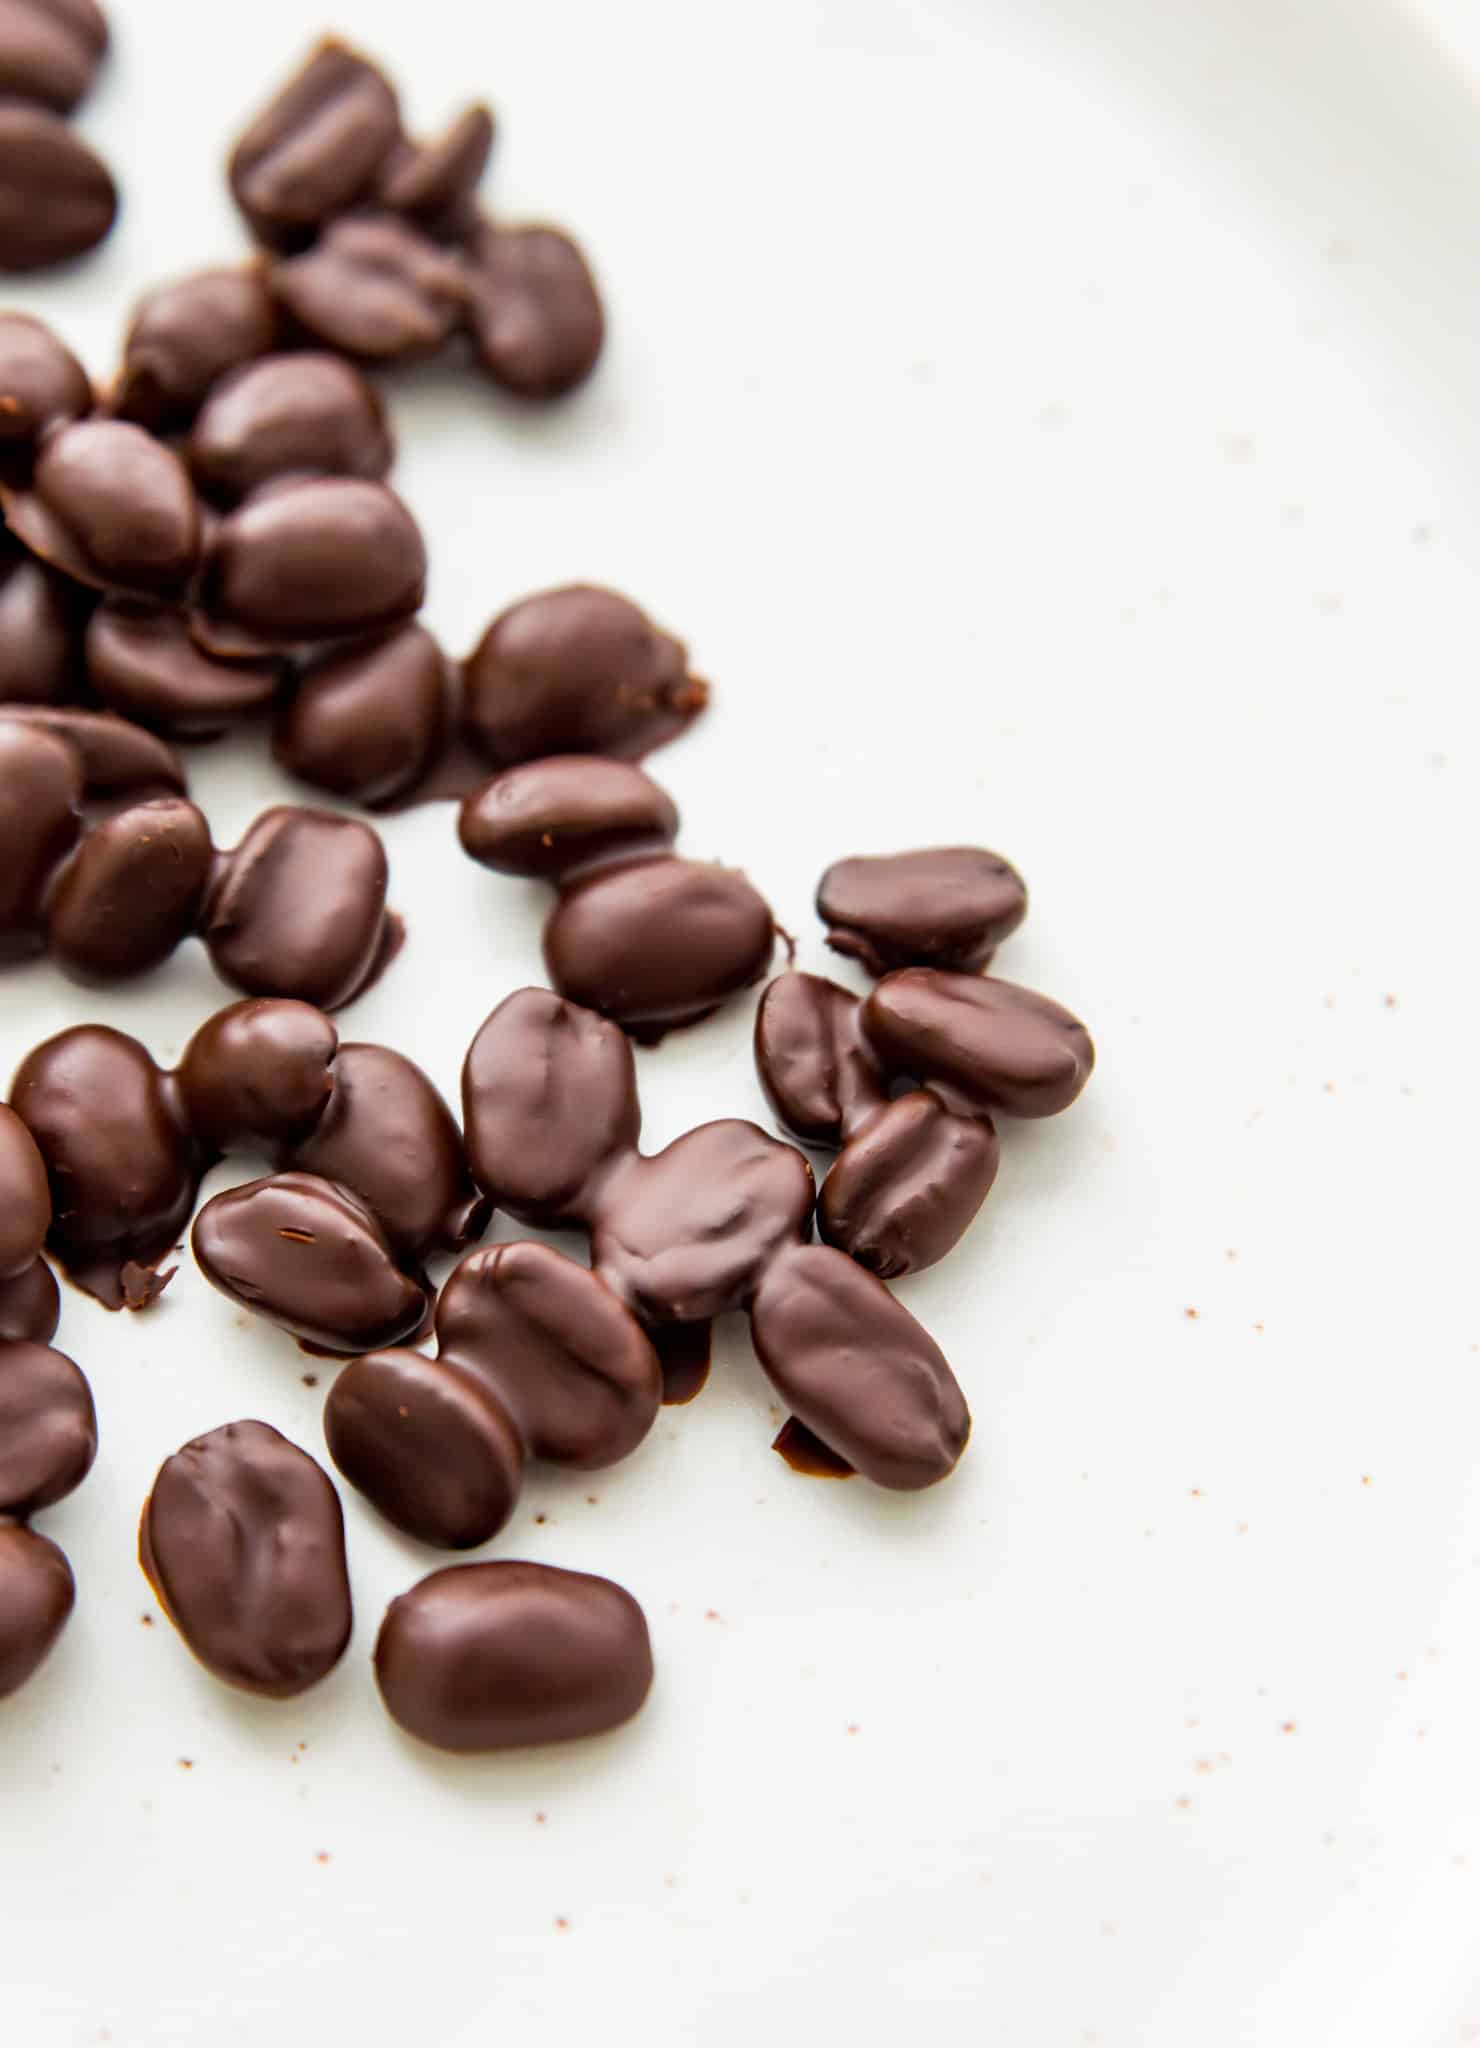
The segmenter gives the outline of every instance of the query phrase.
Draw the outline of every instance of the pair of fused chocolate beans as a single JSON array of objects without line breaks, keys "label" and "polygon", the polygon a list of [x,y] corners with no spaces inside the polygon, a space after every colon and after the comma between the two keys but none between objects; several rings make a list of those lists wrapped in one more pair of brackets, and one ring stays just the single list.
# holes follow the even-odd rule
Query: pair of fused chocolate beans
[{"label": "pair of fused chocolate beans", "polygon": [[110,170],[74,130],[68,118],[90,91],[109,47],[109,24],[95,0],[5,0],[0,9],[0,273],[31,272],[73,260],[95,247],[111,230],[118,208],[117,190]]}]

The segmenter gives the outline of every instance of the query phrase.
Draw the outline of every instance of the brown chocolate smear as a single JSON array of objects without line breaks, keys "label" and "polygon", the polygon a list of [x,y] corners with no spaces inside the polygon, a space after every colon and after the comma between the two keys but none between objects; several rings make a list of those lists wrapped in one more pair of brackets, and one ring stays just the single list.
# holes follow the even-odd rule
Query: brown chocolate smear
[{"label": "brown chocolate smear", "polygon": [[35,102],[63,115],[72,111],[89,91],[108,44],[108,24],[95,0],[0,0],[0,97]]},{"label": "brown chocolate smear", "polygon": [[875,1054],[890,1072],[916,1078],[968,1113],[994,1112],[1032,1119],[1059,1113],[1077,1098],[1094,1068],[1094,1049],[1084,1025],[1061,1005],[1035,992],[1005,981],[912,967],[892,973],[879,982],[862,1005],[861,1025]]},{"label": "brown chocolate smear", "polygon": [[191,473],[204,493],[232,505],[274,479],[298,473],[379,481],[390,472],[394,450],[383,402],[356,366],[320,350],[266,356],[227,375],[209,393],[195,421],[186,452]]},{"label": "brown chocolate smear", "polygon": [[95,611],[88,627],[85,645],[88,678],[96,695],[112,710],[166,736],[181,739],[208,739],[271,705],[282,688],[287,669],[279,659],[232,663],[214,659],[196,647],[180,612],[109,599]]},{"label": "brown chocolate smear", "polygon": [[712,1361],[713,1324],[709,1321],[658,1326],[649,1333],[659,1358],[663,1382],[662,1406],[686,1405],[698,1397],[708,1382]]},{"label": "brown chocolate smear", "polygon": [[59,428],[39,450],[29,488],[0,487],[7,522],[28,548],[55,568],[91,587],[166,600],[182,599],[195,575],[201,544],[201,519],[190,477],[179,457],[136,425],[122,420],[86,419]]},{"label": "brown chocolate smear", "polygon": [[112,413],[156,431],[188,425],[217,381],[242,365],[268,354],[277,339],[278,315],[261,269],[245,266],[197,273],[154,288],[137,304],[124,344],[123,363],[111,401]]},{"label": "brown chocolate smear", "polygon": [[13,1342],[0,1346],[0,1516],[25,1519],[63,1499],[81,1483],[93,1464],[97,1447],[97,1419],[88,1382],[72,1359],[38,1342]]},{"label": "brown chocolate smear", "polygon": [[556,882],[574,872],[629,853],[664,850],[678,833],[679,813],[670,796],[631,763],[576,753],[528,762],[503,771],[467,798],[459,816],[459,837],[464,851],[481,864],[501,873]]},{"label": "brown chocolate smear", "polygon": [[276,301],[299,331],[325,346],[364,361],[384,364],[408,361],[434,353],[446,342],[460,318],[467,295],[463,272],[457,258],[396,214],[354,215],[331,223],[307,251],[274,265],[270,281]]},{"label": "brown chocolate smear", "polygon": [[828,944],[834,951],[859,961],[868,972],[878,976],[903,966],[920,965],[970,973],[986,967],[999,943],[1022,925],[1028,909],[1027,890],[1018,872],[1000,856],[978,848],[953,847],[839,861],[826,871],[817,890],[816,911],[828,928]]},{"label": "brown chocolate smear", "polygon": [[52,267],[83,256],[105,238],[115,221],[119,197],[110,171],[64,119],[45,108],[10,102],[0,104],[0,272],[21,273]]},{"label": "brown chocolate smear", "polygon": [[288,773],[332,794],[369,805],[385,804],[415,789],[440,754],[446,729],[452,670],[436,639],[419,624],[409,624],[388,638],[335,655],[308,672],[278,717],[273,740],[274,757]]},{"label": "brown chocolate smear", "polygon": [[19,1523],[0,1521],[0,1701],[14,1694],[34,1675],[55,1645],[71,1613],[76,1598],[72,1571],[62,1551],[49,1539]]},{"label": "brown chocolate smear", "polygon": [[[0,449],[32,448],[52,429],[82,417],[92,409],[93,395],[90,380],[79,361],[44,322],[28,314],[8,310],[0,314]],[[3,92],[4,54],[4,0],[0,0],[0,88]]]},{"label": "brown chocolate smear", "polygon": [[564,395],[584,382],[596,365],[605,339],[605,320],[599,293],[584,255],[574,240],[559,230],[542,226],[503,227],[485,221],[473,234],[466,247],[467,321],[479,362],[494,383],[524,398],[548,400]]},{"label": "brown chocolate smear", "polygon": [[375,1649],[376,1678],[388,1712],[407,1733],[439,1748],[465,1754],[579,1738],[604,1732],[634,1716],[648,1695],[654,1670],[645,1615],[630,1594],[609,1580],[532,1563],[503,1560],[446,1567],[390,1603]]},{"label": "brown chocolate smear", "polygon": [[770,1104],[785,1127],[808,1143],[838,1145],[889,1101],[888,1083],[860,1029],[858,998],[823,977],[792,970],[769,983],[757,1011],[754,1044],[757,1071]]},{"label": "brown chocolate smear", "polygon": [[886,1106],[848,1141],[823,1183],[818,1205],[818,1234],[883,1279],[899,1277],[931,1266],[953,1248],[981,1207],[995,1179],[999,1161],[998,1137],[988,1117],[956,1115],[926,1089],[905,1094]]},{"label": "brown chocolate smear", "polygon": [[806,1476],[840,1479],[855,1476],[855,1468],[827,1445],[795,1417],[790,1417],[778,1433],[771,1446],[792,1469]]},{"label": "brown chocolate smear", "polygon": [[325,41],[314,50],[302,68],[252,123],[234,148],[228,168],[231,191],[254,233],[263,241],[284,249],[304,245],[325,220],[352,205],[373,186],[381,164],[400,139],[400,122],[396,95],[384,75],[363,57],[339,42]]}]

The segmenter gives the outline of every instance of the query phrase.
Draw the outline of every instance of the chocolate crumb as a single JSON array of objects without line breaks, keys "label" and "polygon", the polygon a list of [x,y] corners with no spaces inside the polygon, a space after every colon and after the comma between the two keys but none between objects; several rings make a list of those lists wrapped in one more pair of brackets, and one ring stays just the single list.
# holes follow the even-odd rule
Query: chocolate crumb
[{"label": "chocolate crumb", "polygon": [[181,1758],[178,1760],[180,1769],[188,1771],[194,1768],[193,1760],[188,1758]]},{"label": "chocolate crumb", "polygon": [[310,1388],[316,1388],[319,1383],[318,1375],[313,1373],[306,1373],[301,1376],[303,1386]]},{"label": "chocolate crumb", "polygon": [[545,1811],[536,1811],[533,1817],[536,1824],[542,1825],[546,1823],[547,1817]]},{"label": "chocolate crumb", "polygon": [[331,1860],[329,1852],[322,1851],[316,1852],[315,1861],[322,1865],[328,1864]]},{"label": "chocolate crumb", "polygon": [[141,1625],[147,1628],[152,1628],[153,1624],[153,1617],[148,1613],[143,1613],[140,1617]]},{"label": "chocolate crumb", "polygon": [[557,1916],[554,1922],[555,1928],[560,1931],[568,1931],[570,1927],[570,1922],[565,1916]]}]

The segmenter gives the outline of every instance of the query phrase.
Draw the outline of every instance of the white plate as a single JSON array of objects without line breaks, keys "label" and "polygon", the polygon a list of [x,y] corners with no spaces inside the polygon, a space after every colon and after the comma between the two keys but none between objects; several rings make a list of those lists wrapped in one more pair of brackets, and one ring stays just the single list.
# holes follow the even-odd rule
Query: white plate
[{"label": "white plate", "polygon": [[[436,1563],[347,1500],[358,1623],[345,1664],[299,1704],[255,1705],[213,1684],[160,1624],[132,1556],[137,1509],[160,1458],[201,1428],[256,1413],[321,1448],[306,1360],[184,1271],[155,1315],[109,1318],[69,1291],[60,1338],[92,1374],[105,1446],[88,1486],[44,1521],[77,1566],[80,1610],[50,1666],[0,1721],[0,2007],[17,2043],[234,2048],[305,2043],[923,2041],[1015,2048],[1421,2048],[1480,2038],[1473,1932],[1480,1906],[1480,1326],[1473,1295],[1480,463],[1480,104],[1471,78],[1419,14],[1372,0],[912,0],[550,0],[520,9],[342,0],[338,20],[396,67],[419,126],[486,90],[503,118],[491,192],[506,212],[566,219],[588,240],[611,298],[612,347],[597,383],[558,413],[524,413],[437,376],[402,387],[400,482],[429,532],[432,622],[458,651],[516,594],[580,575],[626,587],[687,638],[716,691],[712,714],[653,765],[683,806],[685,850],[746,865],[822,968],[814,878],[835,855],[965,838],[1004,849],[1031,880],[1032,920],[1000,965],[1082,1010],[1101,1050],[1091,1093],[1053,1125],[1009,1130],[998,1191],[954,1258],[901,1291],[960,1367],[977,1435],[955,1480],[917,1500],[798,1479],[767,1448],[777,1417],[741,1329],[726,1330],[711,1390],[611,1475],[540,1475],[495,1552],[609,1571],[645,1602],[661,1669],[651,1708],[626,1732],[572,1749],[461,1765],[412,1748],[381,1714],[366,1661],[386,1599]],[[299,1],[119,3],[117,60],[82,122],[120,172],[128,211],[95,264],[4,293],[49,315],[102,374],[138,289],[242,246],[218,173],[223,138],[292,62],[315,18]],[[437,809],[387,828],[408,950],[348,1025],[418,1056],[451,1092],[469,1035],[500,995],[538,975],[542,896],[474,870]],[[640,1061],[651,1142],[719,1113],[762,1115],[745,1005]],[[167,1057],[221,996],[195,948],[105,1010]],[[41,965],[4,976],[2,1061],[99,1006]],[[196,786],[224,842],[283,786],[225,749],[197,755]]]}]

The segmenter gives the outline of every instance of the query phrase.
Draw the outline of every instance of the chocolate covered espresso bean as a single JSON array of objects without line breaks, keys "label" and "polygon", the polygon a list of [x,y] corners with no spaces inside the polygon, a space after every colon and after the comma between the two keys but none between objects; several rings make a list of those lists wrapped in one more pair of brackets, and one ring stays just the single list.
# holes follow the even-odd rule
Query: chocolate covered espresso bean
[{"label": "chocolate covered espresso bean", "polygon": [[63,264],[84,255],[105,238],[117,217],[118,197],[113,178],[101,160],[61,117],[45,108],[11,102],[0,104],[0,272],[23,273]]},{"label": "chocolate covered espresso bean", "polygon": [[459,818],[459,840],[469,856],[497,873],[553,881],[575,870],[594,866],[613,855],[648,848],[665,851],[677,832],[680,818],[671,796],[630,763],[585,755],[568,755],[533,761],[497,776],[465,799]]},{"label": "chocolate covered espresso bean", "polygon": [[231,505],[280,476],[301,473],[379,481],[391,470],[393,446],[383,404],[364,376],[352,365],[321,351],[265,356],[223,377],[210,391],[196,419],[186,451],[189,468],[202,492]]},{"label": "chocolate covered espresso bean", "polygon": [[757,1070],[767,1097],[781,1122],[799,1138],[814,1144],[840,1145],[889,1101],[888,1083],[858,1024],[858,998],[822,977],[791,970],[770,982],[757,1009],[754,1043]]},{"label": "chocolate covered espresso bean", "polygon": [[66,744],[73,754],[82,783],[82,795],[89,800],[110,802],[116,798],[142,799],[164,792],[184,793],[186,780],[177,755],[164,741],[116,715],[52,705],[0,704],[0,732],[13,728],[46,733]]},{"label": "chocolate covered espresso bean", "polygon": [[953,1114],[930,1092],[917,1089],[887,1104],[850,1139],[824,1181],[816,1212],[820,1237],[883,1279],[897,1277],[929,1268],[953,1248],[981,1207],[995,1179],[999,1160],[999,1142],[989,1118]]},{"label": "chocolate covered espresso bean", "polygon": [[297,1696],[328,1675],[347,1647],[353,1618],[340,1505],[332,1483],[312,1458],[264,1423],[245,1420],[224,1426],[187,1444],[161,1467],[144,1507],[139,1538],[140,1563],[167,1615],[192,1653],[214,1676],[240,1689],[275,1699]]},{"label": "chocolate covered espresso bean", "polygon": [[331,657],[305,675],[277,720],[273,740],[274,757],[288,773],[330,793],[369,805],[383,804],[414,789],[439,756],[447,729],[452,669],[436,640],[420,624],[411,624],[384,640]]},{"label": "chocolate covered espresso bean", "polygon": [[903,966],[922,965],[963,972],[984,969],[1000,942],[1021,926],[1027,912],[1027,891],[1017,871],[998,855],[976,848],[955,847],[838,861],[824,873],[815,904],[833,950],[859,961],[866,971],[878,976]]},{"label": "chocolate covered espresso bean", "polygon": [[228,169],[231,191],[254,233],[264,242],[286,249],[304,245],[327,218],[349,207],[372,187],[381,165],[400,138],[400,118],[395,94],[385,76],[363,57],[340,42],[326,41],[313,51],[303,67],[246,130],[233,151]]},{"label": "chocolate covered espresso bean", "polygon": [[111,403],[113,414],[156,431],[188,425],[216,382],[241,365],[268,354],[276,341],[278,316],[264,276],[256,267],[204,271],[152,289],[137,304],[125,339],[123,361]]},{"label": "chocolate covered espresso bean", "polygon": [[1062,1006],[1035,992],[1001,980],[910,967],[881,979],[860,1008],[860,1024],[875,1054],[889,1070],[918,1077],[954,1106],[1027,1118],[1055,1115],[1075,1100],[1090,1077],[1095,1051],[1084,1025]]},{"label": "chocolate covered espresso bean", "polygon": [[270,705],[283,687],[287,667],[278,659],[230,662],[214,659],[195,645],[179,612],[110,599],[98,607],[88,625],[84,644],[87,678],[95,693],[112,710],[170,738],[207,739]]},{"label": "chocolate covered espresso bean", "polygon": [[108,23],[94,0],[0,0],[0,97],[35,102],[63,115],[73,110],[88,92],[108,46]]},{"label": "chocolate covered espresso bean", "polygon": [[36,1342],[14,1342],[0,1345],[0,1517],[27,1518],[64,1498],[82,1482],[93,1464],[97,1447],[97,1421],[90,1387],[76,1364],[63,1354]]},{"label": "chocolate covered espresso bean", "polygon": [[60,1317],[60,1296],[55,1278],[45,1260],[39,1256],[18,1275],[0,1281],[0,1343],[27,1342],[49,1345],[56,1332]]},{"label": "chocolate covered espresso bean", "polygon": [[383,161],[376,190],[378,204],[414,219],[428,233],[443,239],[464,236],[477,225],[474,198],[493,145],[495,126],[491,111],[481,103],[469,107],[436,143],[424,144],[404,142]]},{"label": "chocolate covered espresso bean", "polygon": [[62,1551],[47,1538],[21,1524],[0,1520],[0,1701],[12,1696],[34,1675],[54,1647],[72,1611],[75,1599],[75,1586],[71,1569]]},{"label": "chocolate covered espresso bean", "polygon": [[470,1753],[567,1740],[602,1733],[631,1718],[644,1703],[653,1681],[652,1653],[645,1617],[633,1597],[609,1580],[532,1563],[502,1560],[448,1567],[432,1575],[390,1604],[375,1647],[376,1678],[388,1712],[409,1735],[447,1751]]},{"label": "chocolate covered espresso bean", "polygon": [[478,361],[495,384],[522,397],[547,401],[566,394],[584,382],[596,365],[604,341],[605,319],[599,294],[584,254],[564,232],[544,226],[503,227],[486,221],[470,236],[465,257],[467,320]]},{"label": "chocolate covered espresso bean", "polygon": [[198,924],[215,857],[205,816],[184,797],[164,797],[130,808],[101,823],[85,837],[53,883],[46,909],[46,941],[52,958],[71,978],[97,986],[143,973],[163,962]]},{"label": "chocolate covered espresso bean", "polygon": [[252,1145],[272,1151],[307,1137],[326,1110],[336,1085],[333,1068],[339,1038],[331,1019],[316,1007],[294,1000],[249,998],[223,1008],[201,1026],[188,1043],[174,1078],[182,1108],[198,1144],[215,1157]]},{"label": "chocolate covered espresso bean", "polygon": [[198,1213],[191,1234],[192,1251],[203,1274],[220,1292],[263,1315],[307,1343],[330,1352],[355,1354],[395,1344],[419,1328],[427,1309],[426,1292],[397,1265],[389,1239],[369,1207],[347,1189],[308,1173],[290,1172],[267,1177],[213,1197]]},{"label": "chocolate covered espresso bean", "polygon": [[45,566],[6,533],[0,533],[0,706],[16,703],[60,705],[78,695],[83,679],[83,637],[92,594]]},{"label": "chocolate covered espresso bean", "polygon": [[361,360],[382,363],[406,362],[435,352],[451,335],[467,299],[464,275],[458,260],[406,221],[390,213],[348,217],[330,224],[310,249],[274,266],[270,281],[275,300],[298,330],[324,345]]},{"label": "chocolate covered espresso bean", "polygon": [[[22,312],[0,312],[0,450],[33,449],[49,430],[80,418],[92,409],[93,395],[90,380],[75,356],[42,321]],[[3,75],[3,4],[0,0],[0,79]]]},{"label": "chocolate covered espresso bean", "polygon": [[84,789],[82,767],[68,743],[43,729],[0,718],[0,959],[18,959],[44,947],[43,903],[51,875],[77,839],[81,825],[79,809]]},{"label": "chocolate covered espresso bean", "polygon": [[200,552],[201,521],[191,480],[178,456],[140,428],[123,420],[87,419],[64,426],[50,436],[39,451],[28,488],[0,486],[0,499],[9,525],[31,551],[75,580],[99,589],[167,600],[182,599],[194,576]]},{"label": "chocolate covered espresso bean", "polygon": [[0,1103],[0,1281],[13,1279],[28,1270],[43,1248],[52,1217],[51,1195],[44,1161],[28,1128],[12,1108]]}]

